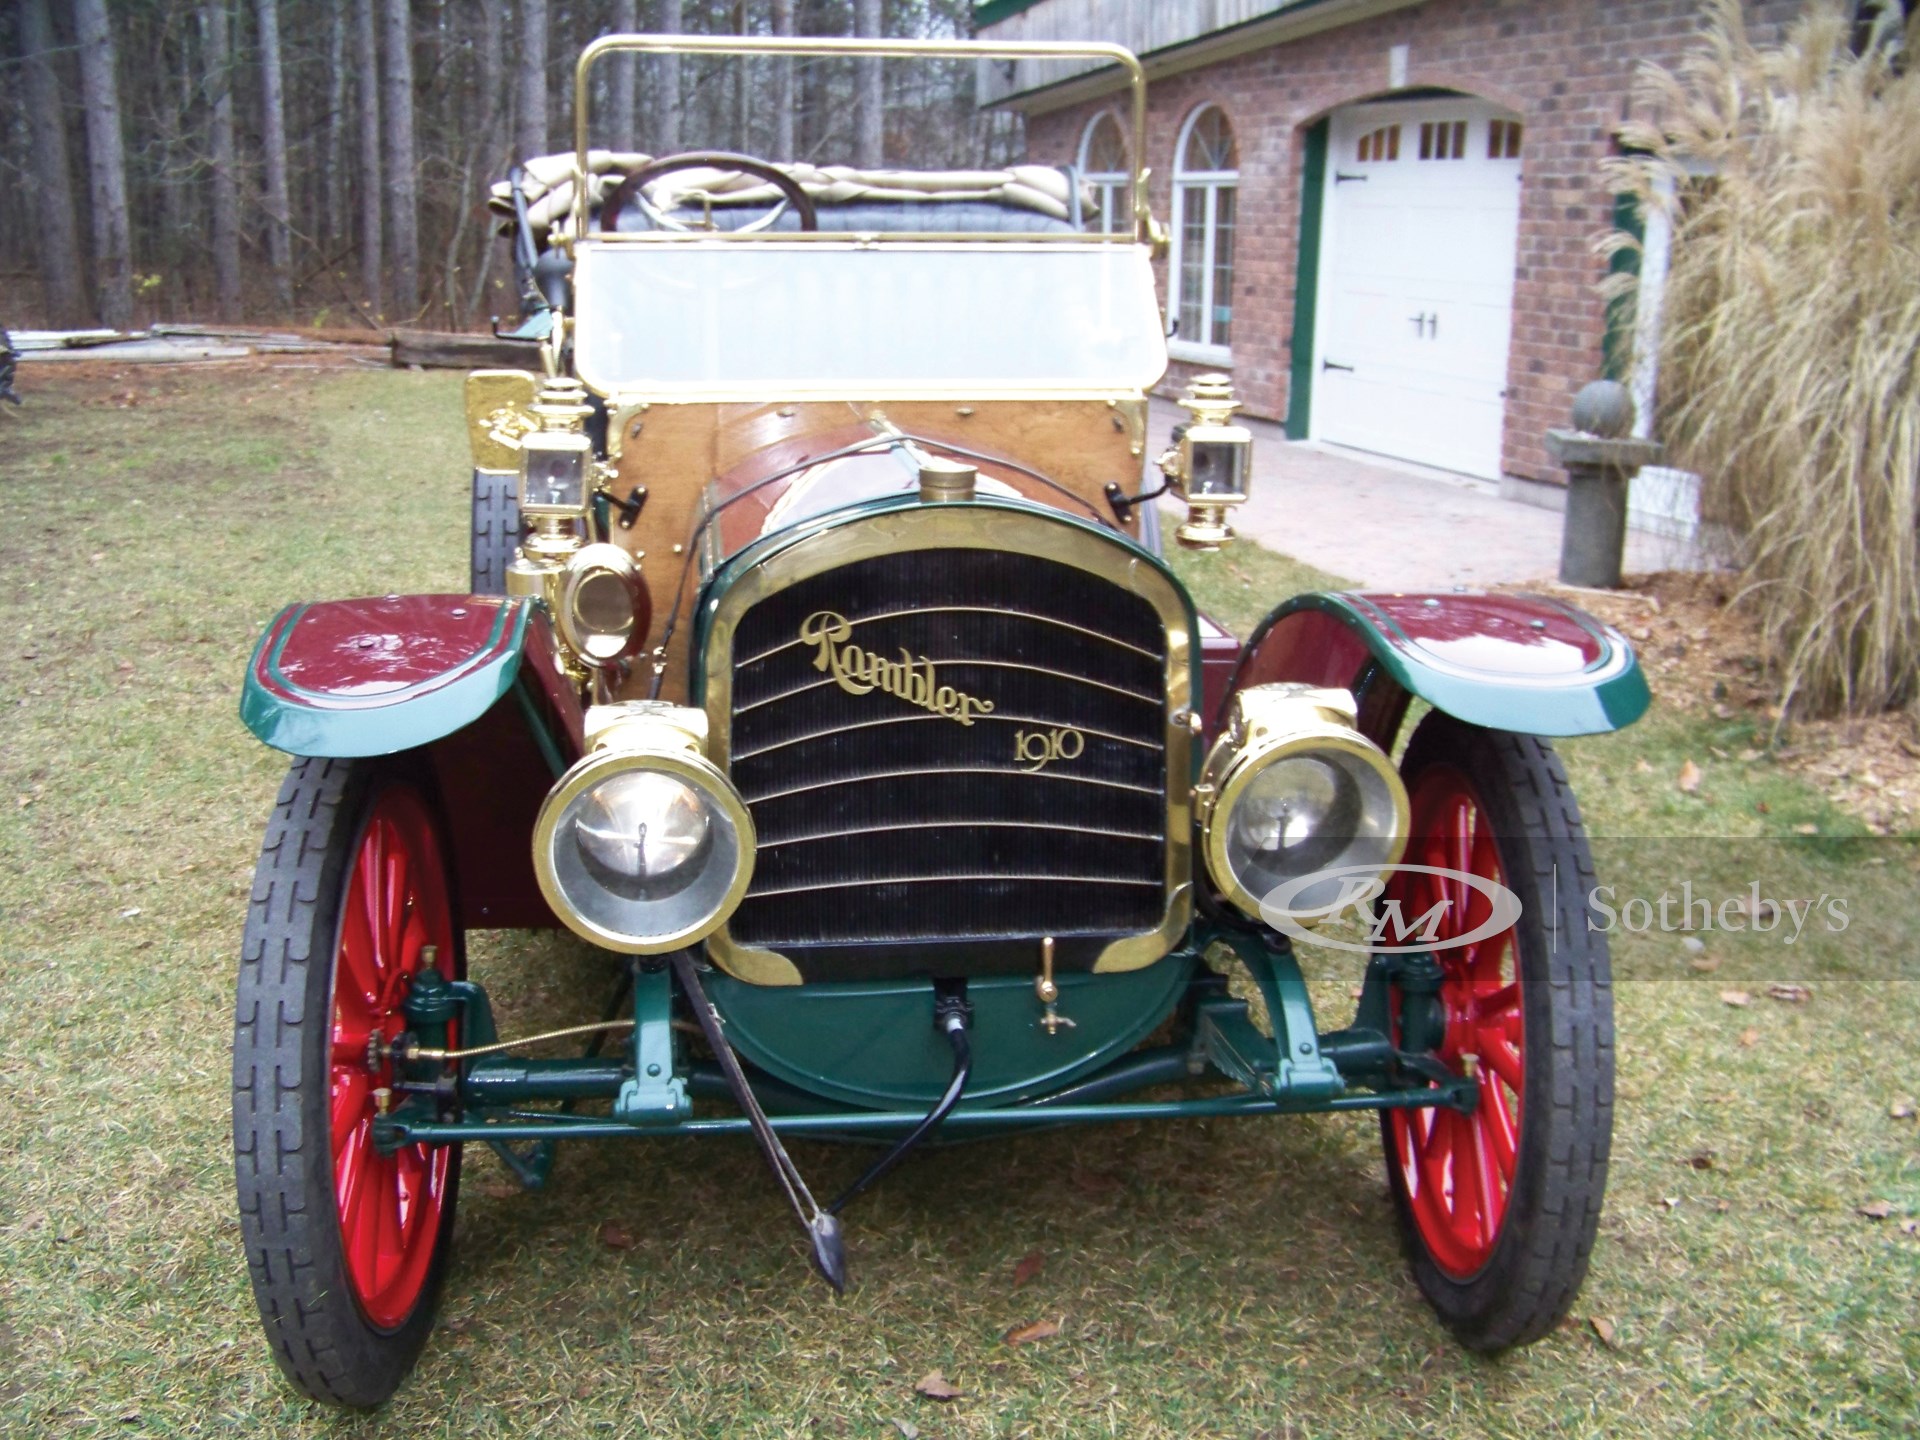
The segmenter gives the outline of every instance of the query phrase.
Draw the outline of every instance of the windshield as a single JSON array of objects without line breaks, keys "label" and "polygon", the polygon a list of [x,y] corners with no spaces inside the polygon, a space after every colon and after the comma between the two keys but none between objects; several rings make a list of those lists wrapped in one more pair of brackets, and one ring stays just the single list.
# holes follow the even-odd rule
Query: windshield
[{"label": "windshield", "polygon": [[897,395],[1141,391],[1156,383],[1166,366],[1166,352],[1150,265],[1143,247],[1115,243],[1063,244],[785,243],[764,240],[660,243],[583,242],[576,247],[574,365],[594,391],[677,392],[691,398],[760,398],[817,395],[880,398]]}]

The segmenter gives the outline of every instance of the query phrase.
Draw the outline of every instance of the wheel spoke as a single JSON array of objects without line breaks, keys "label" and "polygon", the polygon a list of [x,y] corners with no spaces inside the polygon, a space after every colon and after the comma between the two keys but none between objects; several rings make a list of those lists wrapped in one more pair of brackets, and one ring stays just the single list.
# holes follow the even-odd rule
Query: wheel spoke
[{"label": "wheel spoke", "polygon": [[370,1013],[380,987],[377,954],[371,925],[363,867],[356,866],[352,884],[343,910],[335,992],[336,1005],[346,1001],[350,1008],[364,1015]]},{"label": "wheel spoke", "polygon": [[1453,1192],[1452,1216],[1454,1232],[1465,1245],[1472,1246],[1484,1243],[1484,1201],[1481,1188],[1481,1175],[1475,1152],[1474,1128],[1468,1117],[1449,1109],[1445,1121],[1452,1141],[1451,1145]]},{"label": "wheel spoke", "polygon": [[1504,1205],[1501,1182],[1495,1171],[1496,1164],[1484,1119],[1477,1111],[1473,1117],[1463,1117],[1470,1138],[1477,1204],[1475,1212],[1479,1233],[1476,1239],[1481,1246],[1491,1247],[1497,1233]]},{"label": "wheel spoke", "polygon": [[1479,1079],[1479,1104],[1477,1114],[1484,1126],[1501,1176],[1510,1184],[1514,1176],[1517,1151],[1517,1128],[1502,1085],[1494,1074],[1483,1071]]},{"label": "wheel spoke", "polygon": [[1452,1135],[1444,1117],[1454,1112],[1428,1111],[1428,1126],[1424,1144],[1419,1149],[1420,1173],[1424,1188],[1443,1212],[1446,1208],[1449,1189],[1448,1162],[1452,1147]]},{"label": "wheel spoke", "polygon": [[1482,1023],[1502,1017],[1518,1008],[1520,1000],[1518,982],[1510,982],[1474,996],[1472,1013],[1476,1020]]},{"label": "wheel spoke", "polygon": [[369,1108],[368,1077],[365,1072],[336,1067],[333,1072],[331,1090],[332,1152],[339,1163],[354,1134],[355,1129],[365,1117]]},{"label": "wheel spoke", "polygon": [[371,1145],[370,1121],[364,1116],[350,1128],[346,1140],[335,1147],[335,1183],[337,1208],[340,1216],[343,1239],[351,1250],[363,1206],[369,1168],[376,1164],[378,1158]]},{"label": "wheel spoke", "polygon": [[1517,1094],[1522,1093],[1524,1088],[1523,1062],[1520,1053],[1505,1035],[1488,1029],[1479,1031],[1482,1045],[1481,1059]]}]

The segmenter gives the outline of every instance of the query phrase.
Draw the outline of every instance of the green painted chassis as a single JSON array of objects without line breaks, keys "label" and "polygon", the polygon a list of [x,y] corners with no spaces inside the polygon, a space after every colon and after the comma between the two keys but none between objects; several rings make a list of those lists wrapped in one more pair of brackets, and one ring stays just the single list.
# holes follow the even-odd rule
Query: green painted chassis
[{"label": "green painted chassis", "polygon": [[[1339,1031],[1319,1033],[1304,977],[1286,938],[1219,918],[1196,923],[1185,945],[1157,963],[1184,971],[1171,1039],[1123,1056],[1047,1096],[1012,1105],[960,1105],[945,1119],[942,1130],[972,1139],[1039,1127],[1136,1120],[1449,1106],[1469,1112],[1476,1102],[1477,1083],[1446,1070],[1428,1056],[1445,1026],[1438,998],[1440,967],[1424,953],[1377,956],[1368,962],[1353,1022]],[[696,1114],[696,1100],[729,1100],[718,1066],[689,1059],[675,1029],[677,990],[664,959],[631,961],[632,1036],[625,1055],[530,1059],[499,1052],[454,1062],[407,1060],[396,1107],[375,1121],[375,1141],[383,1148],[474,1141],[490,1143],[526,1185],[544,1184],[560,1139],[749,1134],[749,1121],[738,1113]],[[755,1075],[754,1088],[778,1131],[836,1138],[883,1138],[910,1129],[924,1118],[924,1109],[874,1109],[830,1103],[769,1076]],[[417,1045],[442,1049],[454,1021],[464,1049],[498,1043],[490,1002],[483,986],[426,973],[416,980],[404,1006]],[[1267,1034],[1204,958],[1214,945],[1225,945],[1253,977],[1272,1028]],[[1389,1039],[1388,986],[1397,992],[1402,1049]],[[1175,1086],[1205,1092],[1152,1101],[1123,1098]],[[581,1115],[571,1108],[580,1101],[612,1101],[610,1115]],[[1023,977],[981,983],[1032,988]],[[560,1109],[527,1108],[558,1100]]]}]

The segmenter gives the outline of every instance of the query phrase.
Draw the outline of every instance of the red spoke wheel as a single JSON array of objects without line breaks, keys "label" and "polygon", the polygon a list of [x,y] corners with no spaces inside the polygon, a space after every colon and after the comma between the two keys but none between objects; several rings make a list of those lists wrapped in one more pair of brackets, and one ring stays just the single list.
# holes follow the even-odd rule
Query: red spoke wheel
[{"label": "red spoke wheel", "polygon": [[[1586,930],[1582,902],[1595,880],[1579,811],[1557,756],[1540,739],[1479,729],[1434,712],[1421,722],[1401,766],[1410,796],[1410,838],[1403,864],[1426,868],[1396,872],[1387,892],[1407,918],[1439,915],[1432,931],[1444,1028],[1434,1054],[1450,1071],[1476,1077],[1477,1103],[1471,1114],[1447,1108],[1382,1112],[1382,1128],[1391,1188],[1418,1283],[1445,1322],[1473,1349],[1495,1350],[1535,1340],[1563,1319],[1584,1279],[1604,1194],[1611,1132],[1613,1049],[1609,960],[1604,937]],[[1518,917],[1502,927],[1494,899],[1502,888],[1518,901]]]},{"label": "red spoke wheel", "polygon": [[448,979],[462,972],[461,934],[455,925],[446,850],[429,790],[399,761],[295,760],[263,843],[246,930],[238,997],[234,1061],[236,1175],[254,1291],[275,1357],[295,1385],[313,1398],[365,1408],[385,1401],[409,1372],[430,1329],[451,1237],[459,1171],[459,1148],[419,1146],[384,1154],[374,1145],[372,1125],[395,1080],[381,1048],[406,1028],[401,1006],[430,946]]}]

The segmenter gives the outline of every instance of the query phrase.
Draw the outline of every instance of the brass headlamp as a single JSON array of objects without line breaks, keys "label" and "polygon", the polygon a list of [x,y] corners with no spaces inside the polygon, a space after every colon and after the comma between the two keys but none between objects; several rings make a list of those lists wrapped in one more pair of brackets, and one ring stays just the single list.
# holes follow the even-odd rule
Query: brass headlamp
[{"label": "brass headlamp", "polygon": [[1252,436],[1246,428],[1229,422],[1238,405],[1229,377],[1218,373],[1195,377],[1178,401],[1194,418],[1179,431],[1178,443],[1161,457],[1160,465],[1175,490],[1187,502],[1189,514],[1176,531],[1176,539],[1185,548],[1214,551],[1235,535],[1226,518],[1231,509],[1249,499]]},{"label": "brass headlamp", "polygon": [[1334,910],[1353,889],[1352,877],[1369,878],[1400,859],[1408,831],[1408,796],[1389,757],[1357,729],[1354,700],[1348,691],[1293,683],[1251,686],[1234,694],[1222,733],[1206,759],[1199,811],[1206,868],[1223,898],[1242,913],[1275,924],[1280,918],[1309,928]]},{"label": "brass headlamp", "polygon": [[751,816],[730,779],[706,756],[707,720],[703,711],[652,700],[591,707],[585,719],[587,751],[552,788],[534,825],[533,856],[537,882],[555,914],[572,930],[599,946],[630,954],[663,953],[701,940],[731,916],[745,894],[754,868],[755,834]]}]

